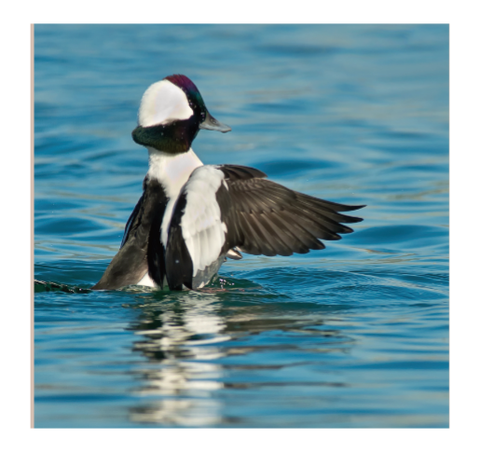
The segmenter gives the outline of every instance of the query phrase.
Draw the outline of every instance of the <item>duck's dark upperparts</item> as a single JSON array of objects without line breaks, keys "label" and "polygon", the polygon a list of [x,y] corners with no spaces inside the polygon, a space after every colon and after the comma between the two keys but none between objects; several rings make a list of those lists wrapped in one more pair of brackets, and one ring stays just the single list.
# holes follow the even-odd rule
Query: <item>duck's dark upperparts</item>
[{"label": "duck's dark upperparts", "polygon": [[211,280],[227,257],[241,258],[241,252],[271,256],[307,252],[325,247],[320,240],[339,240],[341,234],[353,232],[345,223],[356,223],[363,219],[339,213],[355,210],[365,206],[349,206],[322,200],[294,191],[268,180],[263,172],[252,168],[235,165],[203,165],[190,147],[200,129],[228,132],[230,128],[213,118],[208,111],[201,95],[194,83],[184,75],[172,75],[150,86],[142,98],[138,118],[138,126],[132,133],[134,141],[147,147],[149,154],[149,169],[144,181],[144,192],[128,221],[120,249],[97,284],[92,289],[115,289],[132,284],[137,284],[162,287],[166,282],[171,290],[201,288]]}]

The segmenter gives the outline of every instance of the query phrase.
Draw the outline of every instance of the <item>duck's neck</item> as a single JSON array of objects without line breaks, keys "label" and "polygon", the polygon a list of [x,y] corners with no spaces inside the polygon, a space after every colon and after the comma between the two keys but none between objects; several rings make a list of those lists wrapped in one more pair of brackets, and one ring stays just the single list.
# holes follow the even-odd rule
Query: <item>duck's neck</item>
[{"label": "duck's neck", "polygon": [[190,147],[187,153],[175,154],[167,153],[147,146],[149,154],[149,169],[147,173],[147,179],[157,179],[162,185],[168,198],[172,199],[177,197],[180,191],[181,187],[185,184],[193,170],[203,164]]}]

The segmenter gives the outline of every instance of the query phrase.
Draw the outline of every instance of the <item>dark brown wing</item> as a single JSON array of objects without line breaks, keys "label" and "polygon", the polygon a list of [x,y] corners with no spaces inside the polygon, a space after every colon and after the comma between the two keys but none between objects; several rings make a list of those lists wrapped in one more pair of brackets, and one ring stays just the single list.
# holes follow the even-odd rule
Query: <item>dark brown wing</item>
[{"label": "dark brown wing", "polygon": [[327,201],[294,191],[269,180],[263,178],[267,176],[260,171],[252,168],[230,165],[216,167],[225,174],[225,181],[220,187],[217,194],[223,221],[227,227],[226,240],[221,251],[225,252],[234,247],[251,254],[263,254],[268,256],[281,255],[287,256],[296,253],[306,253],[311,249],[322,249],[326,246],[319,240],[339,240],[342,234],[354,232],[351,228],[341,223],[357,223],[363,219],[339,213],[355,210],[365,206],[349,206]]}]

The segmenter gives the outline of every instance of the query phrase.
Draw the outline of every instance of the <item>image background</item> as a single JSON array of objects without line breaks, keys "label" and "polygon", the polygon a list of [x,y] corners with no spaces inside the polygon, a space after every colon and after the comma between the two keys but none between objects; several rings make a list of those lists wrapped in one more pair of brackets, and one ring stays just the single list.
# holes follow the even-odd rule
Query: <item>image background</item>
[{"label": "image background", "polygon": [[[35,26],[35,278],[67,285],[63,290],[46,291],[40,287],[35,296],[35,425],[39,427],[131,426],[276,427],[447,427],[448,417],[448,26],[236,26],[51,26]],[[366,221],[354,226],[356,232],[318,252],[289,257],[245,256],[241,262],[227,262],[220,271],[226,292],[211,294],[184,293],[90,292],[86,289],[98,280],[118,248],[126,220],[139,197],[147,163],[146,151],[130,140],[140,99],[148,85],[172,73],[184,73],[197,84],[211,113],[234,129],[228,135],[201,132],[192,146],[204,163],[234,163],[257,167],[274,180],[296,190],[334,201],[368,206],[360,212]]]}]

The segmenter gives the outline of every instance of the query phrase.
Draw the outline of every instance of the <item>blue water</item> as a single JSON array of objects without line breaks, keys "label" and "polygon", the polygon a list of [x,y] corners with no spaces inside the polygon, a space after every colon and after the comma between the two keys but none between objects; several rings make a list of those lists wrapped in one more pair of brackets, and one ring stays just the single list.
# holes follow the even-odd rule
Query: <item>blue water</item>
[{"label": "blue water", "polygon": [[[192,25],[35,26],[35,278],[45,283],[35,285],[35,427],[449,427],[449,219],[448,26]],[[326,242],[327,249],[293,257],[248,256],[224,265],[210,293],[126,290],[96,293],[88,290],[100,277],[118,248],[126,221],[141,193],[142,181],[147,168],[147,152],[131,140],[141,95],[150,84],[174,72],[188,75],[199,88],[212,115],[234,129],[227,135],[202,130],[192,146],[204,163],[234,163],[257,167],[272,179],[298,191],[341,203],[369,205],[360,212],[365,219],[339,242]]]}]

